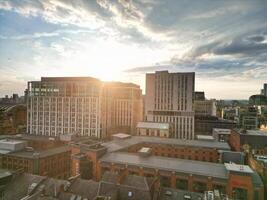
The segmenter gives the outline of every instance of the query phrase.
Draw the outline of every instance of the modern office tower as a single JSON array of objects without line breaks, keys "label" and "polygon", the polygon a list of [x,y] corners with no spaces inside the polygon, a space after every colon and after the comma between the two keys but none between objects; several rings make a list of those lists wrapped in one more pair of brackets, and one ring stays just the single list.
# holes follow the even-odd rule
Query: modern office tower
[{"label": "modern office tower", "polygon": [[138,121],[142,121],[142,92],[139,86],[131,83],[107,83],[91,77],[42,77],[40,81],[34,81],[28,82],[27,108],[27,133],[35,135],[56,136],[63,134],[74,134],[84,136],[94,136],[100,138],[105,137],[119,130],[132,134]]},{"label": "modern office tower", "polygon": [[146,92],[145,111],[145,115],[146,121],[157,122],[172,123],[173,125],[174,138],[187,139],[194,139],[194,117],[193,102],[195,78],[195,73],[170,73],[167,71],[158,71],[154,73],[150,73],[146,74]]}]

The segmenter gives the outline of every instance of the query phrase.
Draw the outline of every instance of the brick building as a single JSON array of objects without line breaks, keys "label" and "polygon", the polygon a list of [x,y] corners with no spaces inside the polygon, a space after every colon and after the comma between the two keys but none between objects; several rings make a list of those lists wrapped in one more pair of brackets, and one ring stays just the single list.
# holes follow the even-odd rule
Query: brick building
[{"label": "brick building", "polygon": [[244,165],[219,163],[221,158],[221,152],[226,151],[230,151],[229,145],[224,142],[191,140],[184,140],[154,137],[134,136],[123,134],[113,135],[113,140],[104,143],[93,141],[88,141],[76,142],[72,144],[72,150],[73,156],[77,156],[76,160],[72,161],[73,171],[73,176],[82,174],[81,165],[81,157],[86,157],[91,163],[91,167],[87,168],[90,172],[92,178],[97,181],[101,179],[105,173],[110,172],[118,174],[119,177],[125,177],[129,175],[134,175],[157,178],[163,187],[167,187],[202,193],[207,190],[218,190],[223,194],[236,198],[243,198],[251,200],[254,198],[263,200],[263,185],[259,175],[248,166]]},{"label": "brick building", "polygon": [[243,151],[250,152],[254,154],[261,155],[267,155],[267,131],[257,130],[247,130],[239,129],[238,129],[231,130],[231,131],[229,143],[233,150],[234,149],[236,151]]},{"label": "brick building", "polygon": [[0,168],[12,170],[20,170],[29,173],[45,176],[53,177],[62,179],[66,179],[70,177],[70,170],[71,154],[71,150],[68,146],[61,144],[60,146],[57,142],[49,141],[33,140],[21,139],[8,138],[0,140]]}]

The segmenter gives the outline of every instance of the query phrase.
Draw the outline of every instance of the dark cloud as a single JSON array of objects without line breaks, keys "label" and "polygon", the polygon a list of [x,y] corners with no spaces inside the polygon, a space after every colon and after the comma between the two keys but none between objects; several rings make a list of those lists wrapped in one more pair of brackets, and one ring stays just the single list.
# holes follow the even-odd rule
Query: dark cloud
[{"label": "dark cloud", "polygon": [[265,40],[265,37],[261,35],[257,35],[259,36],[252,36],[248,38],[250,40],[256,42],[261,42]]},{"label": "dark cloud", "polygon": [[228,55],[237,56],[242,58],[249,57],[260,57],[263,55],[267,54],[267,43],[263,41],[265,40],[265,36],[260,34],[265,33],[266,29],[259,29],[261,30],[256,30],[255,32],[243,34],[237,36],[231,39],[229,38],[225,38],[212,42],[208,44],[201,45],[191,50],[188,54],[189,57],[199,57],[206,54],[223,55]]}]

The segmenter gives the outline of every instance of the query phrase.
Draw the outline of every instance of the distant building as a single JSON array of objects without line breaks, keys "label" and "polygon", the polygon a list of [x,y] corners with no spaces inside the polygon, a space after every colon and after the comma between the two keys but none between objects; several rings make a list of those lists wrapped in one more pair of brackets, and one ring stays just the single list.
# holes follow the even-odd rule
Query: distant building
[{"label": "distant building", "polygon": [[187,139],[194,139],[194,112],[193,108],[194,100],[195,73],[170,73],[167,71],[156,71],[158,72],[146,74],[146,89],[145,112],[145,120],[150,122],[173,123],[173,128],[174,138]]},{"label": "distant building", "polygon": [[233,121],[229,120],[226,120],[211,116],[196,116],[195,119],[195,134],[198,135],[212,135],[212,130],[215,128],[230,129],[235,128],[237,127],[237,123]]},{"label": "distant building", "polygon": [[253,106],[256,106],[267,105],[267,96],[263,95],[253,95],[249,97],[249,104]]},{"label": "distant building", "polygon": [[237,121],[238,121],[239,111],[240,111],[240,107],[225,107],[227,108],[222,108],[221,111],[221,116],[218,117],[228,120]]},{"label": "distant building", "polygon": [[195,94],[195,100],[198,101],[204,101],[205,99],[205,92],[203,91],[199,92],[201,91],[197,91],[193,94]]},{"label": "distant building", "polygon": [[0,104],[10,104],[14,105],[17,104],[22,104],[26,102],[24,102],[24,98],[23,96],[21,97],[20,98],[18,94],[13,94],[13,95],[9,97],[10,96],[6,95],[5,96],[4,98],[0,98]]},{"label": "distant building", "polygon": [[69,147],[59,143],[55,141],[54,143],[53,141],[34,139],[34,140],[23,138],[24,139],[10,138],[0,139],[0,168],[5,169],[16,171],[17,170],[33,174],[63,179],[66,179],[70,177],[70,171],[71,151]]},{"label": "distant building", "polygon": [[0,135],[4,135],[25,133],[26,131],[26,122],[27,116],[26,105],[22,104],[0,104]]},{"label": "distant building", "polygon": [[263,85],[263,89],[261,89],[261,95],[263,95],[267,97],[267,83],[266,83]]},{"label": "distant building", "polygon": [[226,142],[228,143],[230,139],[231,131],[231,129],[225,129],[217,128],[213,128],[212,132],[213,138],[214,136],[215,141],[222,142]]},{"label": "distant building", "polygon": [[257,130],[251,130],[237,129],[233,129],[235,130],[231,130],[231,133],[229,143],[234,150],[237,151],[241,151],[250,152],[254,154],[263,155],[267,155],[267,131]]},{"label": "distant building", "polygon": [[239,127],[248,130],[254,130],[259,128],[258,113],[257,107],[253,107],[251,106],[246,108],[240,109],[239,116]]},{"label": "distant building", "polygon": [[195,115],[198,116],[216,116],[216,100],[196,100],[194,101],[194,105]]},{"label": "distant building", "polygon": [[28,110],[27,117],[27,133],[34,135],[56,136],[69,133],[84,136],[93,136],[99,138],[107,137],[117,132],[122,131],[131,134],[135,132],[137,123],[143,119],[143,110],[142,92],[139,86],[131,83],[109,82],[102,82],[98,79],[87,77],[42,77],[40,81],[33,81],[28,83],[27,96],[27,106]]},{"label": "distant building", "polygon": [[149,122],[148,122],[138,122],[137,127],[137,131],[136,135],[143,136],[152,136],[161,137],[165,137],[169,138],[172,137],[173,132],[172,129],[172,124],[168,123]]}]

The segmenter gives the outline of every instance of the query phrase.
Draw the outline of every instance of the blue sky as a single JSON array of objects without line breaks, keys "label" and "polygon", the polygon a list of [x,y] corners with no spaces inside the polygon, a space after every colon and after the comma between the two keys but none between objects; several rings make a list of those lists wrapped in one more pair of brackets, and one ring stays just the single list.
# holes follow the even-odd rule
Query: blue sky
[{"label": "blue sky", "polygon": [[200,0],[196,1],[190,0],[69,0],[0,0],[0,95],[15,93],[23,94],[27,80],[39,80],[41,76],[92,76],[105,80],[131,81],[140,85],[145,89],[145,73],[157,70],[182,71],[196,71],[196,89],[206,92],[207,98],[228,99],[246,99],[251,95],[259,92],[264,82],[267,82],[267,1],[263,0]]}]

